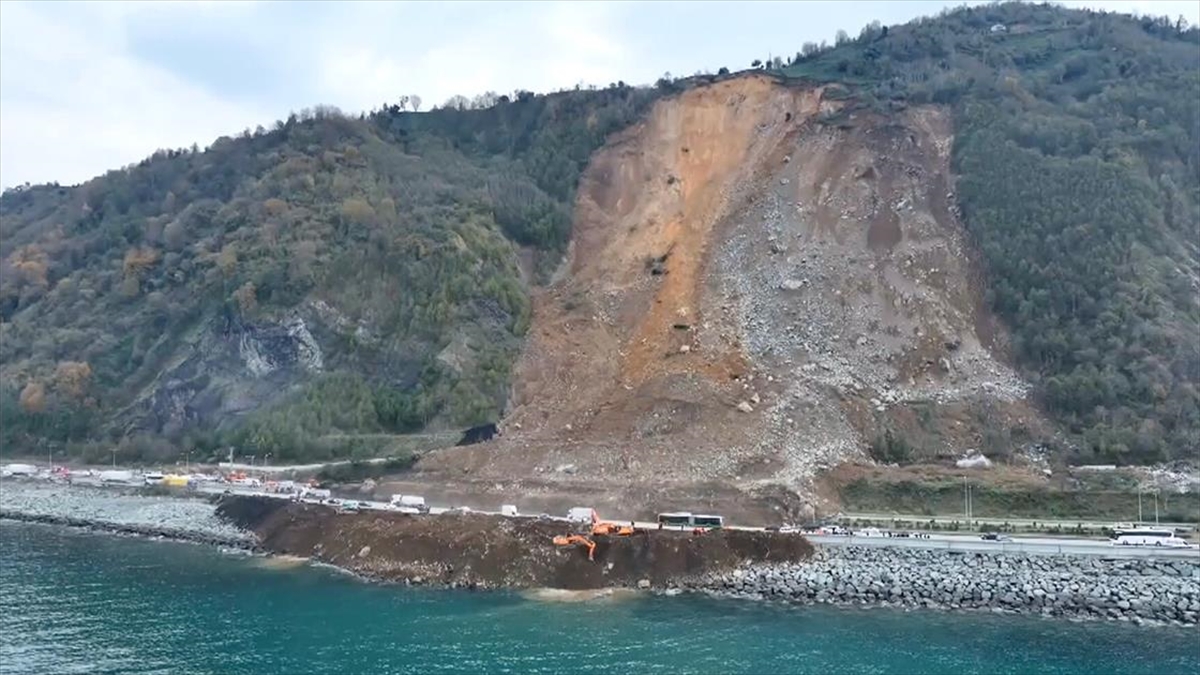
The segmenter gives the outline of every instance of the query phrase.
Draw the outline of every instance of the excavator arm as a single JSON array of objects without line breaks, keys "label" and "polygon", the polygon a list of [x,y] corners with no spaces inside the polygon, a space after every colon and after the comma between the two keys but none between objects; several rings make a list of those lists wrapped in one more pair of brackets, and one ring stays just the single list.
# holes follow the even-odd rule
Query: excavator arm
[{"label": "excavator arm", "polygon": [[595,543],[586,537],[579,535],[574,535],[566,536],[560,535],[553,538],[553,543],[558,546],[569,546],[577,544],[585,546],[588,550],[588,557],[589,561],[594,561],[594,552],[596,547]]}]

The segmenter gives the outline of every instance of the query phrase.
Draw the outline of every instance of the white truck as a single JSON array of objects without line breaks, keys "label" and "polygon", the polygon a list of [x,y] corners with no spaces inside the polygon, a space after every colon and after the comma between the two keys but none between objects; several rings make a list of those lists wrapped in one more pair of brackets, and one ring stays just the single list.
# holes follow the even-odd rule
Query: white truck
[{"label": "white truck", "polygon": [[569,510],[567,514],[567,520],[572,522],[589,523],[593,522],[598,519],[595,510],[589,507],[574,507]]},{"label": "white truck", "polygon": [[299,496],[300,499],[307,499],[319,501],[331,498],[332,494],[330,490],[324,489],[306,487],[301,489]]},{"label": "white truck", "polygon": [[15,476],[33,476],[37,474],[38,469],[35,465],[16,463],[11,463],[3,466],[0,472],[4,477]]},{"label": "white truck", "polygon": [[516,505],[506,504],[500,507],[500,512],[502,516],[511,517],[518,517],[518,511]]},{"label": "white truck", "polygon": [[106,470],[99,473],[100,482],[105,484],[112,483],[132,483],[136,480],[132,471],[118,470]]},{"label": "white truck", "polygon": [[393,495],[390,499],[389,506],[401,508],[414,509],[421,513],[428,513],[429,509],[423,496],[413,495]]}]

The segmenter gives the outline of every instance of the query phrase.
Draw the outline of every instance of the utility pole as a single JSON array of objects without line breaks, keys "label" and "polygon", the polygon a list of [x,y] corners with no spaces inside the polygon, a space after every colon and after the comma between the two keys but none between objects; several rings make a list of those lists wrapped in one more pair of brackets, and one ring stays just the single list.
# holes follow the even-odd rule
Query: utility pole
[{"label": "utility pole", "polygon": [[1155,524],[1159,526],[1159,521],[1158,498],[1158,494],[1157,490],[1154,494],[1155,519]]},{"label": "utility pole", "polygon": [[1142,498],[1142,493],[1140,489],[1138,491],[1138,525],[1143,521]]},{"label": "utility pole", "polygon": [[973,494],[972,486],[968,483],[967,489],[968,505],[968,515],[969,525],[973,525]]},{"label": "utility pole", "polygon": [[967,480],[965,476],[963,477],[964,495],[964,518],[969,526],[970,513],[969,512],[969,505],[967,487]]},{"label": "utility pole", "polygon": [[116,470],[116,466],[115,459],[117,450],[115,448],[111,450],[112,456],[112,468]]}]

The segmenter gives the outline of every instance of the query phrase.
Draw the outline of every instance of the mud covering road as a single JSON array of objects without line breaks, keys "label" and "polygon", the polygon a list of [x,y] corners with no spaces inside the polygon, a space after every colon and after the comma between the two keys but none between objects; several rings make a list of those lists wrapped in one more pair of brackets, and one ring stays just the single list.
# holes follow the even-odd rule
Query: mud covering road
[{"label": "mud covering road", "polygon": [[555,588],[578,590],[638,585],[644,579],[655,587],[734,568],[745,562],[793,562],[808,558],[814,549],[800,535],[724,530],[702,534],[652,531],[627,537],[589,537],[597,544],[592,562],[583,546],[558,547],[552,543],[553,536],[572,533],[571,524],[470,514],[427,516],[385,512],[339,513],[331,507],[262,497],[227,495],[218,500],[217,516],[256,533],[263,548],[273,553],[307,557],[337,566],[372,579],[404,583],[493,588]]}]

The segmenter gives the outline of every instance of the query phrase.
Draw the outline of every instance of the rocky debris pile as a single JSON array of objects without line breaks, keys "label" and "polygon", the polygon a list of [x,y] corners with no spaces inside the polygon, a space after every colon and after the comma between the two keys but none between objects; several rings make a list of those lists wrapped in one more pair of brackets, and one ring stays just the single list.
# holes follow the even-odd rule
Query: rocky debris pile
[{"label": "rocky debris pile", "polygon": [[1058,617],[1163,622],[1194,625],[1200,620],[1200,559],[1114,559],[1060,555],[1042,556],[1008,553],[960,553],[929,549],[858,547],[821,547],[811,559],[800,563],[746,566],[686,585],[690,589],[740,597],[784,600],[803,603],[860,604],[1032,613]]},{"label": "rocky debris pile", "polygon": [[147,496],[120,493],[105,489],[5,480],[0,491],[0,517],[30,521],[83,527],[220,544],[228,546],[243,545],[250,546],[255,542],[253,534],[224,522],[215,515],[215,506],[202,499]]},{"label": "rocky debris pile", "polygon": [[1141,468],[1140,471],[1143,475],[1139,484],[1142,489],[1171,491],[1182,494],[1191,491],[1200,490],[1200,470],[1181,462],[1170,465],[1163,465]]},{"label": "rocky debris pile", "polygon": [[[910,134],[874,136],[815,127],[798,139],[806,161],[784,164],[764,182],[746,188],[745,207],[732,219],[725,242],[714,250],[714,289],[704,313],[706,324],[727,318],[719,333],[733,335],[754,362],[759,375],[775,385],[760,387],[761,402],[744,397],[732,404],[765,422],[757,447],[740,449],[750,456],[773,455],[783,461],[778,477],[801,484],[822,468],[865,455],[869,417],[916,404],[954,405],[981,399],[1012,403],[1028,398],[1029,385],[987,349],[976,323],[976,301],[963,230],[943,198],[948,167],[943,138],[917,120],[907,119]],[[915,135],[924,149],[910,147],[906,139]]]}]

